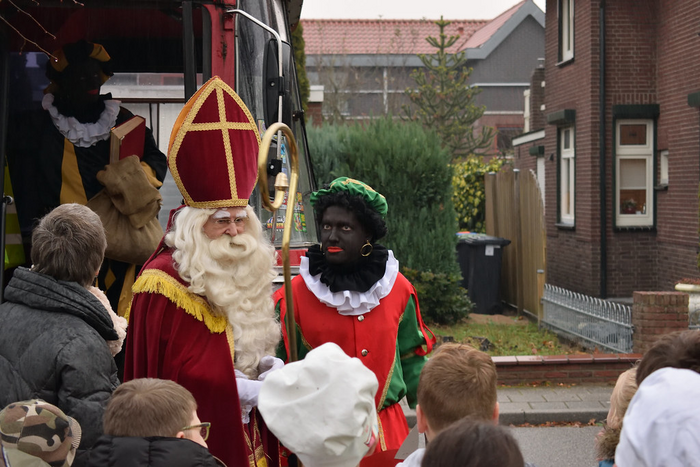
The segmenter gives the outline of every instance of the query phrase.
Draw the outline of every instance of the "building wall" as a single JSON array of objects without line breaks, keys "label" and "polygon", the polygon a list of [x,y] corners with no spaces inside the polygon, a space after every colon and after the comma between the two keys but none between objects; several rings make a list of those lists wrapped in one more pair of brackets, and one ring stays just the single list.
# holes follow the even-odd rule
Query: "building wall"
[{"label": "building wall", "polygon": [[[538,67],[533,70],[529,81],[530,85],[529,105],[530,109],[530,125],[527,133],[545,129],[545,112],[540,108],[544,103],[544,88],[542,84],[545,80],[545,71],[543,67]],[[543,145],[544,141],[540,139],[514,148],[514,166],[522,171],[531,170],[537,174],[538,170],[537,165],[537,161],[538,157],[530,154],[530,148]]]},{"label": "building wall", "polygon": [[657,85],[657,47],[658,35],[657,28],[658,0],[619,0],[615,2],[606,2],[606,131],[608,194],[608,295],[612,297],[631,296],[635,290],[657,290],[657,233],[645,231],[614,231],[612,227],[615,205],[612,180],[613,168],[613,142],[614,124],[611,112],[612,106],[623,104],[658,104]]},{"label": "building wall", "polygon": [[557,226],[559,209],[557,201],[558,177],[557,126],[546,125],[545,148],[546,194],[545,198],[547,235],[547,282],[585,294],[598,295],[599,285],[599,264],[598,175],[597,159],[598,143],[597,130],[598,124],[597,79],[598,61],[595,54],[598,46],[598,21],[592,22],[592,12],[597,11],[598,0],[576,1],[575,10],[574,61],[558,66],[558,41],[557,0],[548,0],[546,9],[545,68],[546,79],[545,96],[546,114],[565,109],[576,109],[575,132],[575,229],[564,229]]},{"label": "building wall", "polygon": [[700,63],[697,59],[700,54],[700,42],[697,27],[700,16],[700,2],[692,0],[660,0],[658,10],[658,53],[657,79],[660,114],[658,126],[658,150],[669,149],[669,185],[667,191],[657,191],[657,261],[658,281],[656,285],[659,290],[671,290],[677,280],[684,277],[698,277],[697,255],[698,251],[698,184],[700,144],[699,115],[698,109],[687,106],[687,94],[700,91]]},{"label": "building wall", "polygon": [[[700,65],[694,59],[700,51],[696,25],[700,12],[700,4],[692,0],[619,0],[606,3],[606,142],[607,297],[630,297],[635,290],[670,290],[677,279],[684,276],[699,276],[696,261],[698,241],[698,192],[699,154],[698,110],[687,106],[687,94],[700,90]],[[599,118],[598,114],[599,84],[599,0],[575,1],[574,61],[558,65],[558,37],[557,0],[547,0],[545,113],[566,109],[576,109],[575,131],[576,167],[575,230],[557,227],[557,127],[547,124],[545,142],[547,162],[547,282],[579,292],[598,296],[600,292],[600,275]],[[657,125],[657,150],[669,149],[669,188],[665,191],[656,191],[656,230],[614,230],[613,129],[612,106],[621,104],[660,104],[660,115]]]},{"label": "building wall", "polygon": [[469,60],[467,64],[473,68],[470,80],[475,83],[500,81],[505,82],[516,82],[525,83],[529,82],[531,70],[539,64],[538,59],[544,58],[544,31],[538,22],[529,15],[500,44],[496,49],[491,52],[486,60]]}]

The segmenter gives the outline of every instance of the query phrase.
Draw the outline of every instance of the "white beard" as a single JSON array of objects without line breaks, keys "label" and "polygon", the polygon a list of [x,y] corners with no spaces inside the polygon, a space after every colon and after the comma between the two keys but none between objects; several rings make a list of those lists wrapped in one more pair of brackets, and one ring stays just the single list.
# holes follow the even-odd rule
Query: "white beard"
[{"label": "white beard", "polygon": [[176,268],[181,277],[190,284],[188,288],[191,292],[206,297],[215,314],[226,316],[233,330],[235,353],[235,367],[252,379],[257,379],[259,361],[263,356],[274,355],[281,336],[280,325],[276,318],[272,296],[272,279],[277,275],[274,270],[275,258],[274,248],[262,237],[262,227],[252,208],[248,206],[245,232],[232,237],[226,234],[217,239],[209,239],[201,228],[214,210],[185,207],[178,213],[171,231],[165,237],[166,244],[175,249],[173,256]]}]

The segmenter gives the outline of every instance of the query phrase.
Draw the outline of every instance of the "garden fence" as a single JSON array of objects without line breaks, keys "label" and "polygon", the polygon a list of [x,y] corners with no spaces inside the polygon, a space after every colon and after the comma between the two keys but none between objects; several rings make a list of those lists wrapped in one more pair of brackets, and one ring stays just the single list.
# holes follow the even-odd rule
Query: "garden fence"
[{"label": "garden fence", "polygon": [[603,349],[610,351],[622,353],[631,353],[633,349],[633,340],[632,311],[630,306],[612,302],[577,293],[545,283],[542,301],[543,305],[543,317],[540,323],[558,334],[578,342],[585,347]]}]

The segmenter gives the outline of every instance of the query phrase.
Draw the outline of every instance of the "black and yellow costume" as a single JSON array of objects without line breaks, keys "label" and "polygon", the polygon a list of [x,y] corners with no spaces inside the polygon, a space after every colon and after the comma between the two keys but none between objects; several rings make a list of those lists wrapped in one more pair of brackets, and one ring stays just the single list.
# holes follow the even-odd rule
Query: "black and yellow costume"
[{"label": "black and yellow costume", "polygon": [[[96,142],[88,147],[80,147],[71,143],[57,128],[47,110],[15,117],[12,122],[13,127],[9,134],[7,152],[8,165],[15,195],[20,225],[25,246],[31,245],[31,231],[37,220],[59,205],[72,202],[84,204],[104,188],[95,177],[109,163],[110,143],[108,138]],[[129,288],[138,269],[126,263],[106,259],[100,271],[98,285],[107,295],[114,310],[125,309],[125,305],[118,306],[125,279]],[[167,165],[165,156],[157,147],[151,131],[147,127],[142,162],[149,178],[153,177],[162,183],[166,175]],[[134,116],[126,109],[119,107],[115,126]],[[105,101],[112,99],[110,95],[100,96]]]}]

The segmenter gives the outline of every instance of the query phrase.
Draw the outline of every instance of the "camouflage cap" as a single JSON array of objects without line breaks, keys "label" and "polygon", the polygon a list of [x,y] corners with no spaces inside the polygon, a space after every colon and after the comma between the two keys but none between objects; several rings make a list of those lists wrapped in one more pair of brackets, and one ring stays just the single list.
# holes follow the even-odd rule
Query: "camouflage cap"
[{"label": "camouflage cap", "polygon": [[81,433],[81,428],[76,420],[67,416],[57,407],[41,400],[34,399],[12,403],[0,411],[0,435],[5,451],[11,461],[13,451],[20,451],[39,458],[53,467],[69,467],[73,462],[76,450],[80,443]]}]

